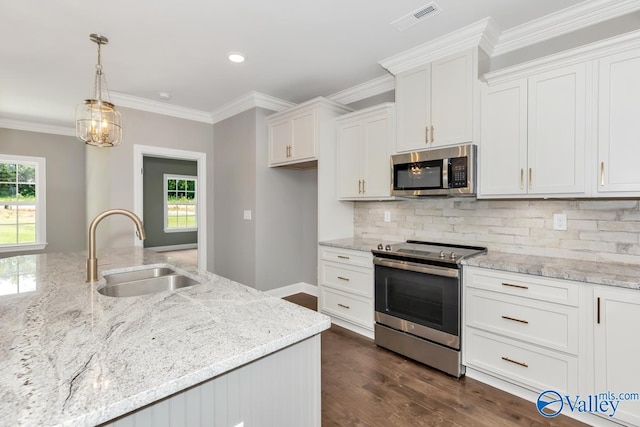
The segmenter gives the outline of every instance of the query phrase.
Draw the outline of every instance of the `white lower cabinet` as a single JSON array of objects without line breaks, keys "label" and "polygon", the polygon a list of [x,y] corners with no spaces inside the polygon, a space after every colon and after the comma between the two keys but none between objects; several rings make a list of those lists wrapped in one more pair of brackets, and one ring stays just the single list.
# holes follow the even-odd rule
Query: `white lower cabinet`
[{"label": "white lower cabinet", "polygon": [[374,326],[374,282],[373,255],[369,252],[319,245],[319,311],[330,316],[333,323],[372,338]]},{"label": "white lower cabinet", "polygon": [[467,374],[534,401],[542,391],[551,390],[558,392],[565,401],[562,413],[593,425],[611,426],[615,425],[640,426],[640,342],[637,331],[640,320],[640,290],[570,281],[475,267],[465,266],[463,270],[464,278],[463,301],[463,363],[467,368]]},{"label": "white lower cabinet", "polygon": [[464,266],[464,310],[463,363],[469,367],[536,392],[552,389],[564,394],[576,394],[579,390],[579,284],[573,282],[552,280],[545,278]]},{"label": "white lower cabinet", "polygon": [[640,359],[640,340],[637,329],[640,325],[640,290],[596,286],[593,290],[593,315],[594,389],[589,393],[598,393],[609,392],[618,397],[623,394],[615,414],[614,421],[625,422],[636,426],[640,425],[640,368],[638,367]]}]

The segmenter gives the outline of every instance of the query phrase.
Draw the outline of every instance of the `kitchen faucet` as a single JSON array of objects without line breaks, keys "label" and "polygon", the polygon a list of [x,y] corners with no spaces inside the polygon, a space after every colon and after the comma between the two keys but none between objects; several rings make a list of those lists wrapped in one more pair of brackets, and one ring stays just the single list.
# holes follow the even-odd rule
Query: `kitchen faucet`
[{"label": "kitchen faucet", "polygon": [[140,240],[145,240],[145,233],[143,224],[140,218],[132,212],[124,209],[111,209],[98,214],[92,221],[89,228],[89,252],[87,262],[87,283],[98,281],[97,272],[98,274],[98,262],[96,256],[96,230],[97,226],[101,220],[110,215],[119,214],[129,217],[136,224],[136,234]]}]

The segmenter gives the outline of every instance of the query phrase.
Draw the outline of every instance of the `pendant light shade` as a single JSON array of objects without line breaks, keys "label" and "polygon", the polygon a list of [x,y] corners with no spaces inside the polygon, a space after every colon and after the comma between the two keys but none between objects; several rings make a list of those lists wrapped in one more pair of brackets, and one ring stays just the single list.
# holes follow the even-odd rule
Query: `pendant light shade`
[{"label": "pendant light shade", "polygon": [[[98,45],[98,61],[96,67],[96,72],[94,86],[94,98],[85,100],[76,107],[76,135],[79,140],[83,141],[87,144],[102,147],[111,147],[119,145],[122,139],[122,134],[121,115],[115,108],[114,104],[110,102],[105,74],[102,72],[101,57],[101,45],[105,45],[109,42],[106,37],[92,33],[89,38]],[[105,95],[107,99],[102,99]]]}]

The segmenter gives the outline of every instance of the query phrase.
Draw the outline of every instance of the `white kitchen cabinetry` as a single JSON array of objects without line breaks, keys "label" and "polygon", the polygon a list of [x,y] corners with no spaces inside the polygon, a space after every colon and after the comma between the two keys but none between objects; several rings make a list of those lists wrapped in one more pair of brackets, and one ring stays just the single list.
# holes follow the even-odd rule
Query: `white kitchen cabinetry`
[{"label": "white kitchen cabinetry", "polygon": [[[637,329],[640,324],[640,291],[636,290],[598,286],[593,291],[594,323],[594,340],[593,344],[594,358],[594,389],[589,393],[596,394],[603,392],[611,392],[617,395],[621,393],[640,393],[640,369],[638,369],[638,360],[640,356],[640,341],[637,337]],[[613,421],[623,421],[635,426],[640,425],[640,401],[620,401]]]},{"label": "white kitchen cabinetry", "polygon": [[333,322],[341,326],[369,337],[373,339],[374,319],[374,309],[373,300],[374,282],[373,255],[369,252],[319,245],[319,311],[330,316]]},{"label": "white kitchen cabinetry", "polygon": [[598,61],[599,70],[598,143],[598,179],[596,187],[598,195],[609,198],[618,194],[629,197],[629,192],[640,192],[640,168],[637,160],[640,156],[640,78],[640,49],[636,49],[605,57]]},{"label": "white kitchen cabinetry", "polygon": [[353,111],[349,108],[322,98],[316,98],[268,117],[269,141],[269,166],[293,166],[301,168],[316,166],[323,139],[335,138],[335,132],[328,132],[326,123],[331,123],[330,129],[334,129],[333,121],[336,116]]},{"label": "white kitchen cabinetry", "polygon": [[486,85],[482,92],[481,159],[480,197],[529,196],[553,197],[566,196],[582,196],[586,195],[587,137],[587,115],[590,111],[587,90],[590,79],[590,64],[582,63],[544,72],[494,85]]},{"label": "white kitchen cabinetry", "polygon": [[394,137],[394,103],[386,103],[342,116],[337,119],[338,133],[338,197],[342,200],[378,200],[390,198],[390,158]]},{"label": "white kitchen cabinetry", "polygon": [[473,109],[474,89],[478,71],[478,49],[473,48],[446,57],[396,75],[396,110],[397,114],[396,153],[408,152],[446,145],[458,144],[472,141],[473,127]]},{"label": "white kitchen cabinetry", "polygon": [[468,367],[536,392],[552,389],[562,393],[579,393],[579,343],[580,337],[579,318],[579,284],[571,282],[526,275],[464,266],[464,320],[463,363]]}]

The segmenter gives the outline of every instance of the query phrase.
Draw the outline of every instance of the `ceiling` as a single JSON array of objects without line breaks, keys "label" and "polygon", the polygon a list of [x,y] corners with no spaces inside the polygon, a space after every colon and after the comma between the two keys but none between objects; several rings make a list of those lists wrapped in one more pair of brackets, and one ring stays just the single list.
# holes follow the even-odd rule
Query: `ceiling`
[{"label": "ceiling", "polygon": [[[93,0],[0,0],[0,118],[66,125],[73,125],[76,103],[92,96],[97,46],[88,39],[91,32],[106,35],[110,41],[102,50],[102,61],[110,91],[197,110],[211,112],[251,91],[255,91],[296,103],[318,96],[327,96],[386,74],[379,61],[490,16],[502,31],[582,2],[577,0],[434,0],[442,11],[401,32],[390,26],[391,22],[427,4],[431,0],[269,0],[184,0],[113,0],[100,2]],[[242,51],[248,59],[242,64],[231,63],[226,57],[229,51]],[[157,92],[169,92],[170,101],[161,101]]]}]

